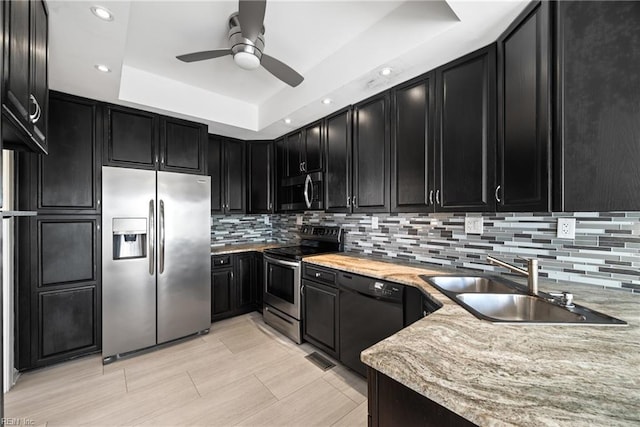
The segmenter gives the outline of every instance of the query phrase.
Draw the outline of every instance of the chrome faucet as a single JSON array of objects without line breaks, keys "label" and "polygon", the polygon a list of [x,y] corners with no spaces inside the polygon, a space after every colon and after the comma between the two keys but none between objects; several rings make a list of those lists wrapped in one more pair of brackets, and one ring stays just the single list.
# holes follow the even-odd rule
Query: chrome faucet
[{"label": "chrome faucet", "polygon": [[501,266],[508,269],[513,272],[526,276],[528,280],[528,292],[532,295],[538,295],[538,259],[532,259],[520,258],[527,261],[527,268],[526,270],[517,266],[512,265],[506,262],[491,256],[486,256],[486,260],[491,264]]}]

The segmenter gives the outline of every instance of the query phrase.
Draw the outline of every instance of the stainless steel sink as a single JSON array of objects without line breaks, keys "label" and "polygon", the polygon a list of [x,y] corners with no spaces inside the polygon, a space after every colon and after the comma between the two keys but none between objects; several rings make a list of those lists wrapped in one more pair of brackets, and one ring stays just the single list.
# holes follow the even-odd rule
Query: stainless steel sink
[{"label": "stainless steel sink", "polygon": [[538,324],[601,325],[626,325],[627,323],[623,321],[580,305],[562,304],[562,300],[541,291],[537,296],[527,294],[527,288],[505,279],[489,276],[430,276],[422,275],[421,278],[436,288],[478,318],[497,323]]},{"label": "stainless steel sink", "polygon": [[476,293],[462,293],[455,297],[467,308],[494,321],[515,322],[558,323],[577,323],[586,321],[585,316],[572,312],[567,309],[535,296],[516,294]]},{"label": "stainless steel sink", "polygon": [[458,293],[517,293],[518,291],[513,287],[501,282],[499,282],[489,277],[476,277],[442,276],[438,277],[429,277],[427,281],[443,291]]}]

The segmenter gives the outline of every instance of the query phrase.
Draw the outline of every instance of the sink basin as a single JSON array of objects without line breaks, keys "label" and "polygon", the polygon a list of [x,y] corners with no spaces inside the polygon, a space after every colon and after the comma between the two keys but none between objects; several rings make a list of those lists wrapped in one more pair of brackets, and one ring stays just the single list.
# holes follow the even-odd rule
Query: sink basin
[{"label": "sink basin", "polygon": [[585,316],[573,312],[535,296],[516,294],[501,294],[463,293],[456,296],[460,303],[472,311],[493,321],[514,322],[557,323],[581,323],[586,320]]},{"label": "sink basin", "polygon": [[432,277],[425,279],[430,283],[438,288],[442,291],[457,293],[517,293],[518,291],[512,287],[501,282],[496,281],[488,277],[471,277],[449,276],[441,276],[439,277]]}]

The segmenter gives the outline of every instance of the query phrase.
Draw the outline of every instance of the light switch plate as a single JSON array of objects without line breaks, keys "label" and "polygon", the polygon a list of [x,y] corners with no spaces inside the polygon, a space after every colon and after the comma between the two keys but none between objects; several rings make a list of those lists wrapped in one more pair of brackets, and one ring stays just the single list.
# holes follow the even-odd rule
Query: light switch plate
[{"label": "light switch plate", "polygon": [[561,239],[575,239],[575,234],[576,222],[575,218],[558,218],[557,231],[557,237]]},{"label": "light switch plate", "polygon": [[373,216],[371,219],[371,225],[372,229],[378,229],[378,218],[377,216]]},{"label": "light switch plate", "polygon": [[483,234],[483,217],[465,217],[465,234]]},{"label": "light switch plate", "polygon": [[302,225],[303,223],[303,216],[299,214],[297,214],[296,217],[296,225]]}]

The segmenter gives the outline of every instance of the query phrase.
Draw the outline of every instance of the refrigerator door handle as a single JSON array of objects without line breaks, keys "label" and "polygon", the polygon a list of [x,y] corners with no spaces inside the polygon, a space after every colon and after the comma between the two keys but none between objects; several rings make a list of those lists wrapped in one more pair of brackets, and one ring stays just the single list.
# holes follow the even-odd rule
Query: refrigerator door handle
[{"label": "refrigerator door handle", "polygon": [[149,274],[153,276],[155,271],[155,259],[154,255],[155,249],[155,204],[154,199],[151,199],[149,203],[149,237],[148,241],[149,259]]},{"label": "refrigerator door handle", "polygon": [[159,204],[159,264],[159,274],[162,274],[164,272],[165,254],[165,229],[164,206],[164,201],[160,199]]}]

